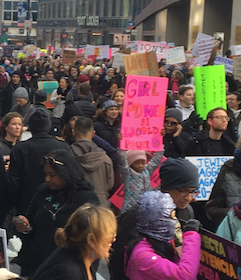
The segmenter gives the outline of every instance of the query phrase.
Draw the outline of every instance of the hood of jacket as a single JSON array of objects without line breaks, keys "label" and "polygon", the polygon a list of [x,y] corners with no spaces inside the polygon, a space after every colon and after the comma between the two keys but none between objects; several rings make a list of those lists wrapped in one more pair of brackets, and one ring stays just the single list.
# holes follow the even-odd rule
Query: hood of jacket
[{"label": "hood of jacket", "polygon": [[73,155],[74,155],[78,162],[80,162],[85,170],[88,172],[92,172],[98,169],[100,166],[105,160],[105,158],[106,152],[95,144],[93,141],[80,140],[80,141],[75,142],[71,147]]}]

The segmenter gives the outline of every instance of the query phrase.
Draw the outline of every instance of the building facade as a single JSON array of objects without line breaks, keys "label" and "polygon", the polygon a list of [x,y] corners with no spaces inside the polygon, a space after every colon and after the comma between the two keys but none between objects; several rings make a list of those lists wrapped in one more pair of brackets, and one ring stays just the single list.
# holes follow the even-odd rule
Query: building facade
[{"label": "building facade", "polygon": [[[19,5],[22,5],[27,8],[27,2],[26,0],[22,2],[13,0],[6,1],[0,0],[0,24],[1,28],[0,35],[1,37],[6,35],[7,37],[8,44],[12,45],[16,48],[21,48],[26,41],[27,33],[27,28],[24,27],[24,21],[19,21]],[[30,42],[36,42],[37,28],[37,24],[38,2],[34,0],[34,1],[30,0],[30,16],[32,23],[30,34]]]}]

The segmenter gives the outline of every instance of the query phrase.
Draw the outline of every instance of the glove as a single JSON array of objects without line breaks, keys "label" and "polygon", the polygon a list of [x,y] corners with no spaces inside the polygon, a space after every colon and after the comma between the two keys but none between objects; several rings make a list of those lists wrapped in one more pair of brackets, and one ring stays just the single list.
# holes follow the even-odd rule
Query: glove
[{"label": "glove", "polygon": [[185,224],[183,232],[191,231],[195,231],[198,232],[200,227],[201,227],[201,225],[200,221],[199,221],[195,219],[189,219],[191,220],[187,220],[189,221]]},{"label": "glove", "polygon": [[189,117],[190,121],[191,121],[191,125],[195,128],[197,128],[201,125],[203,125],[203,120],[198,113],[197,115],[195,111],[193,111]]}]

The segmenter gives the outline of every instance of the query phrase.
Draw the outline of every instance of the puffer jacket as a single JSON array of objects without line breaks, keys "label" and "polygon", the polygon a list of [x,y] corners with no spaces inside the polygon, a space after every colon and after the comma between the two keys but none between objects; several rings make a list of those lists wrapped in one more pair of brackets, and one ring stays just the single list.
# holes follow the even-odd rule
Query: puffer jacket
[{"label": "puffer jacket", "polygon": [[209,219],[218,224],[223,220],[227,213],[230,209],[235,201],[237,201],[240,196],[241,192],[241,178],[235,169],[234,164],[234,160],[232,159],[224,163],[220,170],[219,174],[215,183],[212,190],[209,200],[206,204],[205,209],[207,215]]}]

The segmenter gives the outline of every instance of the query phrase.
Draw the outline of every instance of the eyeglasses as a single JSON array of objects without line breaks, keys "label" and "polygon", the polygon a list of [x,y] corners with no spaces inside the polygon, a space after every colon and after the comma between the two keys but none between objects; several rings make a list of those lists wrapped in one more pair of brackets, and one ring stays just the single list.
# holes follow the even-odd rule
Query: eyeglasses
[{"label": "eyeglasses", "polygon": [[50,165],[51,166],[56,165],[54,164],[63,165],[65,164],[61,162],[56,160],[52,157],[50,157],[44,156],[41,161],[41,165],[45,165],[46,163]]},{"label": "eyeglasses", "polygon": [[227,116],[215,116],[212,118],[216,118],[220,120],[226,119],[225,120],[229,121],[231,119]]},{"label": "eyeglasses", "polygon": [[178,124],[178,122],[176,122],[165,120],[164,123],[165,124],[169,126],[177,126]]},{"label": "eyeglasses", "polygon": [[189,195],[190,193],[192,196],[193,197],[197,197],[200,192],[199,190],[195,190],[191,191],[179,189],[178,188],[176,189],[180,194],[181,196],[185,197]]}]

